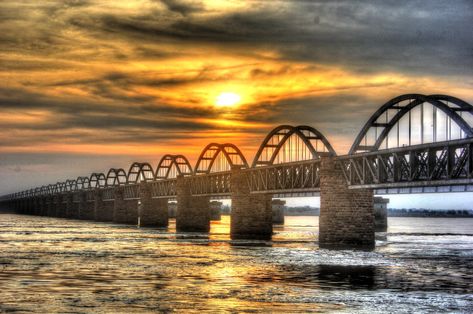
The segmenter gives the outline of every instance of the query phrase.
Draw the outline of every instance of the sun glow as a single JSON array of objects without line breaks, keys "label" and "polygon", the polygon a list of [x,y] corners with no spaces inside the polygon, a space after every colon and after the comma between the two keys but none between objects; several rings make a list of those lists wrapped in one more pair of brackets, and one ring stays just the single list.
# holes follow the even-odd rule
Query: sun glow
[{"label": "sun glow", "polygon": [[232,107],[236,105],[240,102],[241,98],[241,96],[235,93],[229,92],[223,92],[217,96],[216,102],[216,106],[221,107]]}]

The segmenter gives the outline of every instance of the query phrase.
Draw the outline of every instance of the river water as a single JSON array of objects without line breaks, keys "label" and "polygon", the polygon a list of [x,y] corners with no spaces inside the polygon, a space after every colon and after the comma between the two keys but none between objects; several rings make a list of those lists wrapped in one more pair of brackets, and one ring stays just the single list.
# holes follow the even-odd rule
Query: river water
[{"label": "river water", "polygon": [[376,249],[372,252],[346,251],[330,251],[317,248],[318,217],[286,217],[285,226],[276,226],[273,241],[229,241],[229,216],[223,216],[222,222],[212,222],[210,234],[190,233],[175,233],[174,220],[166,230],[53,218],[1,214],[0,219],[0,312],[87,313],[212,312],[270,312],[293,313],[301,312],[374,313],[451,312],[464,313],[473,312],[473,219],[437,218],[389,218],[389,232],[377,235]]}]

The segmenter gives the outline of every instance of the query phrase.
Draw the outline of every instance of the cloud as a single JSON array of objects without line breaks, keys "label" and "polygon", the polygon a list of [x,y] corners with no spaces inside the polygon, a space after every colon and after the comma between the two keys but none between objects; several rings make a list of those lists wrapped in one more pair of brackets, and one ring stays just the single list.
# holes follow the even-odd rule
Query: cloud
[{"label": "cloud", "polygon": [[[271,127],[282,123],[311,125],[323,132],[340,153],[347,151],[355,135],[374,110],[391,97],[408,92],[432,93],[437,92],[450,93],[472,102],[473,38],[469,30],[473,15],[473,5],[471,1],[302,1],[237,1],[215,2],[187,0],[150,0],[114,2],[72,0],[56,2],[0,1],[0,127],[6,131],[0,140],[0,161],[15,155],[7,169],[16,167],[15,160],[26,160],[18,176],[28,171],[39,174],[38,181],[62,176],[51,164],[75,166],[79,157],[78,169],[82,173],[124,161],[130,156],[157,158],[163,152],[185,152],[188,156],[200,152],[201,146],[211,141],[236,141],[251,154]],[[245,103],[238,108],[214,108],[213,101],[220,92],[239,92]],[[42,155],[46,150],[58,155]],[[103,150],[109,152],[99,158]],[[19,179],[18,184],[27,184]]]}]

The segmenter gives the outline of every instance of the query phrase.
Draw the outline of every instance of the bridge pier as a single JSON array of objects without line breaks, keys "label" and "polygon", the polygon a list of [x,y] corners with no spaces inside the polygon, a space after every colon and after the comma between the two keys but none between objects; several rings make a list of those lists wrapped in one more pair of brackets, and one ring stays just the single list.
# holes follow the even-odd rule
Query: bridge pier
[{"label": "bridge pier", "polygon": [[50,217],[54,217],[55,215],[55,210],[54,197],[50,195],[47,198],[47,216]]},{"label": "bridge pier", "polygon": [[272,209],[272,220],[274,224],[284,224],[285,220],[285,215],[284,217],[285,211],[285,207],[286,201],[284,201],[279,199],[275,199],[271,201]]},{"label": "bridge pier", "polygon": [[189,181],[183,176],[181,175],[177,177],[176,187],[177,201],[176,231],[202,232],[210,232],[210,198],[207,196],[192,196]]},{"label": "bridge pier", "polygon": [[152,199],[152,191],[151,184],[143,181],[140,185],[140,201],[141,205],[139,208],[140,226],[147,227],[168,227],[168,199]]},{"label": "bridge pier", "polygon": [[77,195],[78,204],[77,205],[78,209],[77,218],[82,220],[86,219],[85,213],[87,212],[87,206],[88,208],[87,199],[87,195],[85,191],[79,191]]},{"label": "bridge pier", "polygon": [[176,218],[177,212],[177,203],[175,202],[169,202],[168,205],[168,214],[169,218]]},{"label": "bridge pier", "polygon": [[39,215],[39,197],[37,196],[33,197],[32,197],[30,201],[31,210],[31,214],[34,215]]},{"label": "bridge pier", "polygon": [[31,215],[35,215],[36,204],[35,201],[35,197],[33,196],[28,199],[28,214]]},{"label": "bridge pier", "polygon": [[340,249],[372,249],[375,245],[375,231],[373,201],[373,191],[368,189],[349,189],[344,176],[342,170],[332,157],[322,157],[320,169],[320,205],[319,232],[319,245],[321,248]]},{"label": "bridge pier", "polygon": [[138,221],[138,204],[137,200],[125,200],[124,195],[125,197],[125,192],[124,187],[117,187],[114,191],[113,219],[113,223],[128,224],[137,225]]},{"label": "bridge pier", "polygon": [[272,196],[268,194],[251,194],[246,175],[238,166],[232,167],[231,184],[232,188],[231,199],[232,203],[231,216],[231,239],[262,239],[267,240],[271,239],[273,229],[272,224],[272,213],[271,202]]},{"label": "bridge pier", "polygon": [[23,209],[23,214],[28,214],[29,200],[28,198],[27,198],[23,200],[22,211]]},{"label": "bridge pier", "polygon": [[387,204],[389,203],[389,199],[384,198],[380,197],[374,197],[374,209],[375,227],[375,231],[378,232],[386,232],[387,230],[388,225],[387,216],[388,216],[387,209]]},{"label": "bridge pier", "polygon": [[47,212],[46,200],[44,196],[39,196],[38,199],[38,215],[42,216],[46,216]]},{"label": "bridge pier", "polygon": [[95,189],[94,192],[94,220],[96,221],[103,222],[112,221],[113,219],[113,209],[110,204],[114,204],[110,202],[105,202],[103,199],[103,190],[101,189]]},{"label": "bridge pier", "polygon": [[64,194],[63,199],[64,197],[65,216],[67,218],[73,218],[74,214],[73,216],[74,209],[73,196],[72,192],[68,192]]},{"label": "bridge pier", "polygon": [[55,199],[56,207],[56,217],[65,218],[66,216],[66,210],[64,202],[64,195],[62,194],[57,194]]},{"label": "bridge pier", "polygon": [[221,219],[221,210],[222,202],[216,201],[211,201],[210,204],[210,220],[216,221],[220,221]]}]

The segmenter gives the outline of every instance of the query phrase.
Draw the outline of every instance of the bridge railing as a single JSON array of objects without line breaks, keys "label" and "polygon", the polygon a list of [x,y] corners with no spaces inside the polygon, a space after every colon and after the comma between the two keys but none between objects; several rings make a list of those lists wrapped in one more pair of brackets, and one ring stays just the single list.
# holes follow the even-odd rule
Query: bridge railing
[{"label": "bridge railing", "polygon": [[139,199],[139,185],[137,184],[129,184],[124,186],[124,199]]},{"label": "bridge railing", "polygon": [[94,190],[87,190],[86,193],[86,201],[94,201],[95,199]]},{"label": "bridge railing", "polygon": [[230,182],[231,178],[231,171],[227,171],[223,172],[212,173],[203,175],[196,175],[185,179],[190,180],[190,185],[192,195],[210,195],[218,197],[219,196],[229,196],[231,192],[231,186]]},{"label": "bridge railing", "polygon": [[453,185],[473,184],[473,138],[459,140],[441,142],[383,150],[372,152],[337,157],[349,186],[360,188],[380,188],[403,187]]},{"label": "bridge railing", "polygon": [[319,192],[320,174],[320,159],[312,160],[268,166],[247,169],[243,171],[248,172],[248,183],[250,187],[250,191],[254,193],[276,193],[274,194],[287,193],[312,192]]},{"label": "bridge railing", "polygon": [[109,201],[110,200],[114,200],[115,196],[114,195],[115,188],[111,187],[110,188],[106,188],[103,190],[102,199],[105,200]]},{"label": "bridge railing", "polygon": [[153,181],[149,184],[151,184],[151,191],[152,197],[157,198],[163,198],[173,196],[177,195],[176,194],[176,181],[177,181],[174,177],[173,179],[169,179]]}]

